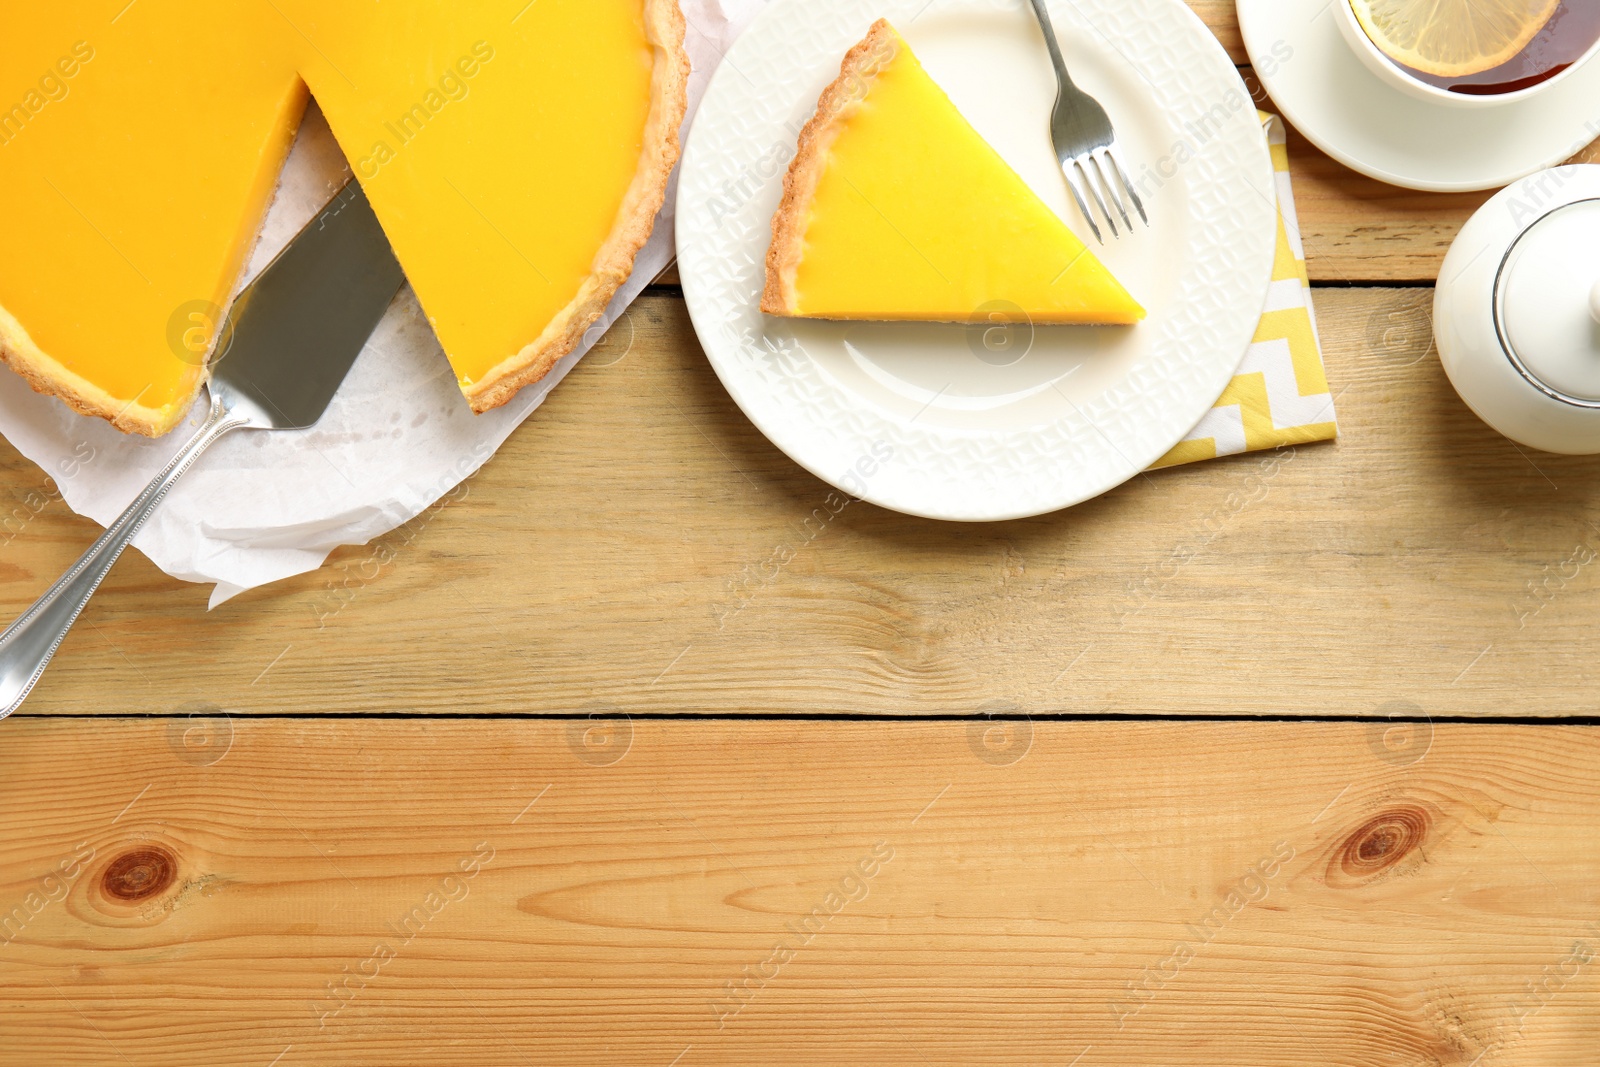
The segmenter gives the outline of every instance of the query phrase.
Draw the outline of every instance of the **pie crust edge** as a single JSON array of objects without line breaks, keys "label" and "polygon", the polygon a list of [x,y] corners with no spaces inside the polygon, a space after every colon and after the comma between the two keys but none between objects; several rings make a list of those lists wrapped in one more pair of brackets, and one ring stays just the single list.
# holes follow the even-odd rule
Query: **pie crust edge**
[{"label": "pie crust edge", "polygon": [[799,314],[796,276],[803,252],[807,211],[826,166],[831,148],[842,127],[864,99],[874,79],[899,53],[902,38],[886,19],[878,19],[863,38],[844,56],[838,77],[820,94],[816,111],[800,133],[796,154],[785,176],[782,198],[772,220],[772,238],[766,261],[766,281],[759,309],[766,314],[792,316]]},{"label": "pie crust edge", "polygon": [[151,437],[159,437],[170,431],[183,417],[193,402],[193,397],[173,409],[155,408],[136,402],[122,402],[88,380],[73,372],[41,350],[22,326],[7,310],[0,306],[0,361],[18,374],[35,392],[59,398],[71,409],[79,414],[104,418],[120,431]]},{"label": "pie crust edge", "polygon": [[556,362],[574,350],[632,272],[635,258],[652,233],[656,216],[664,203],[667,185],[680,153],[680,129],[686,113],[690,62],[684,43],[687,24],[678,0],[645,0],[646,35],[658,52],[652,77],[652,101],[644,133],[644,148],[636,174],[622,202],[614,229],[595,257],[594,268],[571,303],[554,317],[537,339],[500,364],[481,380],[462,388],[474,412],[480,414],[506,404],[520,389],[545,378]]}]

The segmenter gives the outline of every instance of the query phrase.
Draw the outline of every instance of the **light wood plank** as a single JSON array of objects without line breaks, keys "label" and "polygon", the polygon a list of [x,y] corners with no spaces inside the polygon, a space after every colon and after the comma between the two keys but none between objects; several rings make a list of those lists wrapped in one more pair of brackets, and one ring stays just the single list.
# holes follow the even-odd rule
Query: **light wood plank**
[{"label": "light wood plank", "polygon": [[[196,701],[246,713],[399,711],[570,712],[596,704],[636,712],[965,714],[998,699],[1040,712],[1204,714],[1366,714],[1399,700],[1436,715],[1562,715],[1600,712],[1600,663],[1590,652],[1600,620],[1595,567],[1600,471],[1590,460],[1525,453],[1481,425],[1453,393],[1429,347],[1429,293],[1403,290],[1319,291],[1317,299],[1344,436],[1342,442],[1155,473],[1067,513],[976,527],[923,521],[841,499],[771,446],[730,401],[694,341],[682,302],[650,296],[456,498],[371,547],[341,550],[324,570],[247,595],[207,615],[204,590],[167,579],[134,552],[121,563],[71,635],[24,714],[167,712]],[[17,614],[92,540],[93,526],[51,502],[0,549],[0,614]],[[0,478],[23,513],[45,478],[6,448]]]},{"label": "light wood plank", "polygon": [[8,722],[0,810],[0,902],[13,916],[0,967],[10,1063],[289,1066],[300,1064],[810,1064],[1347,1065],[1576,1065],[1590,1063],[1600,1032],[1600,987],[1591,958],[1600,942],[1592,857],[1600,843],[1600,736],[1579,728],[1439,726],[1422,760],[1406,765],[1361,724],[1035,724],[1022,759],[969,739],[969,723],[634,723],[626,757],[607,767],[579,761],[562,722],[234,721],[231,749],[212,766],[170,741],[167,721]]}]

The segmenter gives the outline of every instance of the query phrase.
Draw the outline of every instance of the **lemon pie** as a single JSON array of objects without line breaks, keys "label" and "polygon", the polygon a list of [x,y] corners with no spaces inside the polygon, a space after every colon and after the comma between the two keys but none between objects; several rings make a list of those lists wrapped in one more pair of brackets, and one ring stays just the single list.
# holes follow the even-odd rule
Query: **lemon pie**
[{"label": "lemon pie", "polygon": [[688,71],[678,0],[229,0],[84,0],[11,6],[0,43],[0,356],[38,389],[130,432],[160,435],[180,421],[202,385],[217,326],[234,291],[309,96],[315,97],[367,194],[474,410],[488,411],[547,373],[603,311],[647,238],[677,155]]},{"label": "lemon pie", "polygon": [[768,314],[833,319],[972,321],[1028,320],[1036,323],[1131,324],[1145,317],[1143,308],[962,116],[891,25],[881,19],[844,59],[839,77],[822,93],[816,113],[802,131],[773,223],[761,309]]}]

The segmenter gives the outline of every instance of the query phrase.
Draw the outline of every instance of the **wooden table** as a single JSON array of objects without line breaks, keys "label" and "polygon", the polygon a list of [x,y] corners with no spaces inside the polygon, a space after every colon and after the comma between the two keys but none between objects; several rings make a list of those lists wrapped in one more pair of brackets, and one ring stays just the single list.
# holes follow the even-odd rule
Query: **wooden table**
[{"label": "wooden table", "polygon": [[[1600,466],[1525,451],[1485,429],[1453,395],[1429,346],[1430,280],[1459,225],[1484,197],[1415,194],[1356,177],[1293,137],[1295,184],[1343,437],[1340,442],[1162,472],[1056,516],[981,527],[930,523],[854,503],[833,514],[828,489],[777,452],[734,407],[702,357],[672,279],[652,290],[479,476],[409,526],[306,575],[205,611],[206,596],[130,553],[95,600],[27,708],[6,723],[0,828],[0,1061],[22,1064],[836,1064],[1553,1065],[1594,1063],[1600,1036],[1600,760],[1596,577]],[[5,446],[1,609],[16,614],[92,539],[42,474]],[[1242,63],[1230,2],[1193,0]]]}]

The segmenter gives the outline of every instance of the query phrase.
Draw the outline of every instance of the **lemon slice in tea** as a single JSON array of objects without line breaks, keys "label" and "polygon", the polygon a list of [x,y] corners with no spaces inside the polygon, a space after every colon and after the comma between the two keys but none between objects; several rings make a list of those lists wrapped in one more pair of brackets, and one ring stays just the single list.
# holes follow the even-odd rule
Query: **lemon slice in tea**
[{"label": "lemon slice in tea", "polygon": [[1447,78],[1464,77],[1490,70],[1514,59],[1550,21],[1561,0],[1349,0],[1366,34],[1391,60],[1422,73]]}]

